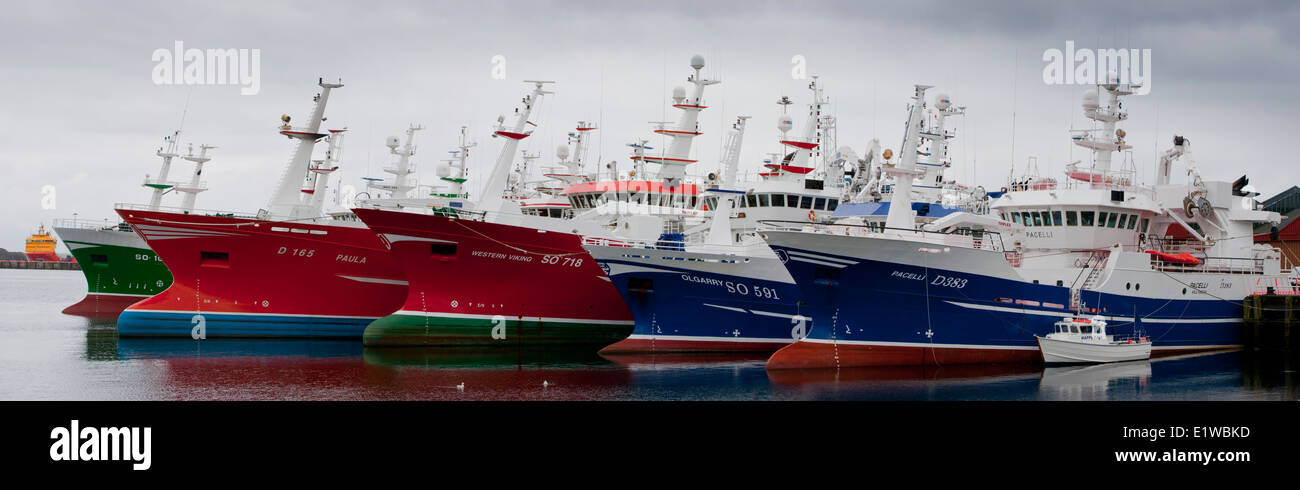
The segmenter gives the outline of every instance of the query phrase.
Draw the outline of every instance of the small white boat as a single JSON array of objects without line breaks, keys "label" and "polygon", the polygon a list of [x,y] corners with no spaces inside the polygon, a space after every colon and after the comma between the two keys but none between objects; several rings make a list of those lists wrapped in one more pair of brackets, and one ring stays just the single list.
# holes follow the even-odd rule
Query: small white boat
[{"label": "small white boat", "polygon": [[1147,337],[1118,338],[1107,333],[1107,325],[1101,316],[1090,318],[1076,318],[1068,317],[1054,324],[1056,330],[1045,337],[1036,337],[1044,362],[1050,364],[1077,363],[1105,363],[1149,359],[1151,352],[1151,343]]}]

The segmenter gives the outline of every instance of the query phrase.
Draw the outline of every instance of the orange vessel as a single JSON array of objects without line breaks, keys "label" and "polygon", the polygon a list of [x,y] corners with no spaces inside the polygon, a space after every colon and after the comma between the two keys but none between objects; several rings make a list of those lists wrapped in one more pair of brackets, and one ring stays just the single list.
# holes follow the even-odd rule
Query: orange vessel
[{"label": "orange vessel", "polygon": [[42,224],[37,232],[26,239],[25,253],[29,261],[56,262],[61,261],[56,252],[57,241],[47,232]]}]

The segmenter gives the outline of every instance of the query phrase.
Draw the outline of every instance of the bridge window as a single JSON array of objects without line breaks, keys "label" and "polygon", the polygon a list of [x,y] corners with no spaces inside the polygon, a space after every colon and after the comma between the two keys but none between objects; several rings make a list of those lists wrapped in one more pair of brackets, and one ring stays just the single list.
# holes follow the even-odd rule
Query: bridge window
[{"label": "bridge window", "polygon": [[1066,211],[1065,215],[1066,221],[1067,226],[1078,226],[1078,217],[1076,211],[1070,210],[1072,211]]},{"label": "bridge window", "polygon": [[1080,214],[1080,224],[1083,226],[1093,226],[1095,213],[1094,211],[1081,211]]},{"label": "bridge window", "polygon": [[1042,219],[1042,215],[1036,212],[1031,213],[1034,226],[1043,226]]},{"label": "bridge window", "polygon": [[1147,232],[1149,221],[1150,220],[1146,218],[1142,218],[1141,221],[1140,232],[1145,233]]},{"label": "bridge window", "polygon": [[801,196],[799,206],[802,209],[812,209],[812,198],[809,196]]},{"label": "bridge window", "polygon": [[1052,211],[1052,220],[1054,226],[1062,226],[1063,222],[1062,221],[1062,211]]},{"label": "bridge window", "polygon": [[748,204],[748,207],[758,207],[757,200],[757,196],[752,194],[745,197]]},{"label": "bridge window", "polygon": [[772,194],[772,200],[771,205],[774,207],[785,207],[786,203],[785,194]]},{"label": "bridge window", "polygon": [[1109,213],[1106,226],[1109,228],[1115,228],[1118,216],[1118,213]]},{"label": "bridge window", "polygon": [[770,194],[759,194],[758,197],[759,207],[768,207],[771,205],[770,200]]},{"label": "bridge window", "polygon": [[1135,229],[1135,228],[1138,218],[1136,215],[1130,215],[1127,227],[1127,229],[1131,230]]},{"label": "bridge window", "polygon": [[824,210],[826,205],[826,198],[815,198],[814,205],[814,209],[819,210]]},{"label": "bridge window", "polygon": [[1010,218],[1011,217],[1010,221],[1015,224],[1021,224],[1021,217],[1019,213],[1013,212],[1014,213],[1009,213]]},{"label": "bridge window", "polygon": [[837,199],[829,199],[828,201],[827,210],[832,211],[834,211],[838,206],[839,200]]}]

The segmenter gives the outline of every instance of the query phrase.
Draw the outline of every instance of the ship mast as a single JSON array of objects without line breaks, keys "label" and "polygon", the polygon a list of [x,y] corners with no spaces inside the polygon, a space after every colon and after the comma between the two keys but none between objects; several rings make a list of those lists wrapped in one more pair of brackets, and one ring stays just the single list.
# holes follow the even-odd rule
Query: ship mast
[{"label": "ship mast", "polygon": [[1127,119],[1127,113],[1123,111],[1119,97],[1132,94],[1137,85],[1119,84],[1116,75],[1110,74],[1108,82],[1099,86],[1105,91],[1103,101],[1097,88],[1091,89],[1084,93],[1083,105],[1085,117],[1102,124],[1100,129],[1072,131],[1072,136],[1075,144],[1093,151],[1095,156],[1094,170],[1095,180],[1103,181],[1110,170],[1113,152],[1131,149],[1133,147],[1124,142],[1125,131],[1116,128],[1116,123]]},{"label": "ship mast", "polygon": [[930,127],[920,131],[918,136],[929,141],[930,154],[927,162],[923,164],[921,179],[922,183],[918,192],[923,202],[938,202],[943,185],[942,184],[944,169],[950,167],[951,163],[948,159],[948,145],[947,140],[955,136],[953,131],[945,129],[947,117],[964,114],[964,107],[951,107],[951,100],[946,93],[938,93],[935,98],[935,106],[932,113],[933,121]]},{"label": "ship mast", "polygon": [[686,81],[694,86],[691,97],[687,98],[685,89],[677,86],[673,92],[673,107],[683,110],[674,129],[660,128],[653,132],[671,137],[667,150],[659,156],[642,155],[634,158],[661,164],[659,176],[667,186],[672,187],[680,183],[685,174],[685,166],[697,161],[689,158],[693,139],[700,134],[698,121],[700,112],[707,107],[703,105],[703,94],[706,86],[720,83],[720,81],[703,79],[700,71],[705,65],[703,56],[696,55],[691,58],[691,66],[695,71]]},{"label": "ship mast", "polygon": [[167,182],[167,180],[173,158],[180,155],[176,152],[179,138],[180,130],[176,130],[172,135],[164,138],[167,143],[165,152],[161,146],[156,152],[157,156],[162,157],[162,165],[157,179],[150,179],[147,174],[143,186],[148,187],[153,189],[152,195],[149,206],[150,210],[158,210],[161,205],[162,196],[173,188],[174,184]]},{"label": "ship mast", "polygon": [[370,183],[369,187],[385,190],[389,192],[389,199],[405,199],[410,197],[410,192],[415,186],[410,183],[410,175],[415,172],[410,163],[410,157],[416,153],[416,147],[412,144],[415,131],[423,130],[424,126],[411,124],[406,131],[406,141],[403,146],[399,137],[394,136],[387,139],[386,145],[390,150],[390,154],[399,156],[395,166],[385,167],[383,171],[395,175],[392,183],[383,182],[377,183]]},{"label": "ship mast", "polygon": [[470,148],[477,144],[472,142],[467,142],[466,135],[466,126],[461,126],[460,142],[456,150],[451,151],[456,157],[445,161],[447,165],[438,169],[440,179],[449,183],[449,191],[437,197],[465,197],[463,193],[463,184],[467,181],[466,170],[466,162]]},{"label": "ship mast", "polygon": [[513,125],[508,129],[502,124],[504,117],[498,118],[498,126],[492,137],[500,136],[505,138],[505,143],[502,148],[497,161],[489,177],[480,202],[480,209],[486,212],[502,212],[507,205],[503,195],[507,187],[519,141],[531,135],[532,131],[526,131],[526,125],[535,125],[527,119],[544,95],[554,93],[543,89],[545,85],[554,81],[545,81],[525,80],[525,82],[534,84],[533,92],[522,99],[522,109],[516,109],[516,119]]},{"label": "ship mast", "polygon": [[744,134],[747,122],[752,116],[737,116],[737,120],[733,125],[733,131],[729,132],[724,147],[724,152],[722,160],[722,169],[721,183],[724,188],[733,188],[738,181],[738,167]]},{"label": "ship mast", "polygon": [[316,163],[310,170],[313,175],[312,190],[310,204],[314,214],[322,214],[326,195],[327,195],[330,176],[339,169],[338,163],[341,159],[345,129],[339,130],[330,130],[329,145],[325,159]]},{"label": "ship mast", "polygon": [[885,168],[883,172],[893,177],[895,182],[885,226],[889,228],[910,230],[915,228],[915,219],[911,204],[911,191],[913,179],[924,174],[916,169],[920,128],[920,122],[923,116],[925,104],[924,97],[926,90],[933,87],[925,85],[915,85],[915,93],[912,99],[903,142],[900,147],[901,155],[900,162],[897,166]]},{"label": "ship mast", "polygon": [[207,155],[208,150],[217,148],[216,146],[204,145],[200,145],[200,151],[199,155],[194,155],[192,143],[187,155],[181,158],[195,163],[195,169],[189,184],[185,186],[177,186],[175,190],[185,193],[181,207],[185,211],[193,211],[197,194],[206,190],[206,185],[200,180],[204,163],[212,160]]},{"label": "ship mast", "polygon": [[289,115],[282,116],[284,123],[279,132],[289,138],[300,140],[293,155],[287,164],[269,204],[269,213],[274,216],[290,218],[304,218],[313,211],[310,203],[303,203],[300,185],[310,168],[312,153],[317,142],[328,134],[320,133],[320,128],[331,90],[342,87],[343,83],[328,83],[318,79],[318,85],[323,89],[315,98],[312,114],[306,126],[296,128],[289,125]]}]

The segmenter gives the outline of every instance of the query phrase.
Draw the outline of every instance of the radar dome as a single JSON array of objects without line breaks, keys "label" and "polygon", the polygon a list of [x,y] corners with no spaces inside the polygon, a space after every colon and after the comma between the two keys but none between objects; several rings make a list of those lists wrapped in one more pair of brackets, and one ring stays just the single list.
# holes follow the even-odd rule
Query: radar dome
[{"label": "radar dome", "polygon": [[697,69],[702,69],[705,65],[703,56],[697,54],[691,58],[691,67]]},{"label": "radar dome", "polygon": [[673,87],[672,97],[674,100],[679,101],[686,99],[686,91],[684,87],[680,86]]},{"label": "radar dome", "polygon": [[566,145],[559,145],[556,149],[555,153],[557,158],[561,160],[567,160],[570,155],[570,148]]},{"label": "radar dome", "polygon": [[447,165],[439,165],[436,171],[436,175],[441,178],[449,177],[451,174],[451,168]]},{"label": "radar dome", "polygon": [[793,120],[791,116],[785,115],[781,115],[778,120],[778,124],[777,126],[780,131],[784,133],[792,129],[793,125]]},{"label": "radar dome", "polygon": [[392,149],[396,149],[400,145],[400,141],[399,137],[395,136],[391,136],[386,139],[386,146]]},{"label": "radar dome", "polygon": [[1086,109],[1095,109],[1099,107],[1099,97],[1096,89],[1090,89],[1085,91],[1082,98],[1082,106]]},{"label": "radar dome", "polygon": [[945,110],[951,106],[951,100],[948,94],[941,92],[935,96],[935,107],[940,110]]}]

